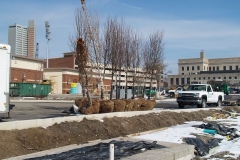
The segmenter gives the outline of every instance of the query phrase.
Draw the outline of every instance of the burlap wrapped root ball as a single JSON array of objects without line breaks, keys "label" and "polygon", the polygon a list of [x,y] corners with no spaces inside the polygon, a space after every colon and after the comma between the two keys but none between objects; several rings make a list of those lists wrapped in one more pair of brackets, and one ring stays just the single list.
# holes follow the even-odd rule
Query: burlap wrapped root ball
[{"label": "burlap wrapped root ball", "polygon": [[125,110],[123,111],[131,111],[133,107],[134,103],[134,100],[130,99],[126,99],[124,100],[126,103]]},{"label": "burlap wrapped root ball", "polygon": [[142,103],[140,107],[140,109],[141,111],[146,110],[151,110],[155,107],[156,103],[156,101],[154,100],[146,100],[142,99],[142,101],[141,99]]},{"label": "burlap wrapped root ball", "polygon": [[110,100],[104,100],[100,101],[100,111],[98,112],[103,113],[108,113],[113,112],[114,106],[114,102]]},{"label": "burlap wrapped root ball", "polygon": [[154,100],[148,100],[148,105],[149,103],[148,108],[148,110],[152,110],[156,105],[156,101]]},{"label": "burlap wrapped root ball", "polygon": [[142,100],[140,99],[136,99],[138,100],[134,100],[134,102],[133,106],[132,111],[140,111],[140,107],[142,103]]},{"label": "burlap wrapped root ball", "polygon": [[82,114],[95,114],[99,113],[100,103],[98,99],[93,99],[92,101],[92,105],[85,107],[78,111]]},{"label": "burlap wrapped root ball", "polygon": [[126,102],[123,100],[112,100],[114,103],[114,107],[113,112],[123,112],[125,110]]},{"label": "burlap wrapped root ball", "polygon": [[75,99],[75,105],[79,107],[78,108],[79,111],[83,109],[82,108],[86,107],[88,105],[88,101],[87,98],[79,98]]}]

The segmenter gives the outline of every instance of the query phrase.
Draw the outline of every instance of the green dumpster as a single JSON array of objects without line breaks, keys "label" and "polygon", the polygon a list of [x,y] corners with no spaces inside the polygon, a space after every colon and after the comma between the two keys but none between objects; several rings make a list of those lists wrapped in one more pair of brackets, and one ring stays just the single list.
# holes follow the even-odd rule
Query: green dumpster
[{"label": "green dumpster", "polygon": [[19,96],[19,87],[20,83],[10,83],[9,88],[9,94],[12,98],[13,97]]},{"label": "green dumpster", "polygon": [[11,82],[10,85],[10,96],[14,96],[29,97],[44,97],[48,95],[50,91],[50,84],[46,84],[30,83],[15,82]]}]

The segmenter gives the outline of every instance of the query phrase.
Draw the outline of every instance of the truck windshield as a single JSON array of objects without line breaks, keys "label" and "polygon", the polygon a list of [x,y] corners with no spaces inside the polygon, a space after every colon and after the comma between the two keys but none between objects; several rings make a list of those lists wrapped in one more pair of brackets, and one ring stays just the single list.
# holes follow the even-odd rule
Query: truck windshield
[{"label": "truck windshield", "polygon": [[185,90],[190,91],[206,91],[206,85],[191,85]]}]

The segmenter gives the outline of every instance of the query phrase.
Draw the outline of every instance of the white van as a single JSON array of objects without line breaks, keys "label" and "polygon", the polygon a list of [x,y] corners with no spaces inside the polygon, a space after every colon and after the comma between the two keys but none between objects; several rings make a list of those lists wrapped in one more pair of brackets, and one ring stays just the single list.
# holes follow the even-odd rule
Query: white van
[{"label": "white van", "polygon": [[9,112],[9,89],[10,73],[10,63],[11,65],[10,58],[11,57],[10,52],[11,48],[10,45],[0,44],[0,66],[1,70],[0,71],[1,75],[0,82],[0,113],[5,113]]}]

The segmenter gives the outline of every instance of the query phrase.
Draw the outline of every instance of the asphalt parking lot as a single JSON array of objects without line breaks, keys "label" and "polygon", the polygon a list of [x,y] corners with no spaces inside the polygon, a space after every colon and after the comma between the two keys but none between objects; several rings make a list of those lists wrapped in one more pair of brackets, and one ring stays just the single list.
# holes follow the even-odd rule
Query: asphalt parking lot
[{"label": "asphalt parking lot", "polygon": [[[11,98],[11,103],[16,105],[15,106],[10,112],[10,116],[9,118],[7,113],[1,113],[0,116],[0,122],[11,121],[23,120],[36,119],[40,119],[58,117],[69,116],[73,116],[66,113],[62,113],[65,109],[65,111],[70,109],[74,103],[74,100],[79,97],[81,96],[79,95],[50,95],[44,99],[40,99],[36,100],[36,98],[28,97],[15,97]],[[155,107],[155,109],[179,109],[175,99],[171,98],[163,97],[164,101],[158,101]],[[235,100],[239,98],[239,95],[229,95],[224,97],[227,100]],[[198,108],[195,106],[185,106],[185,109]]]}]

